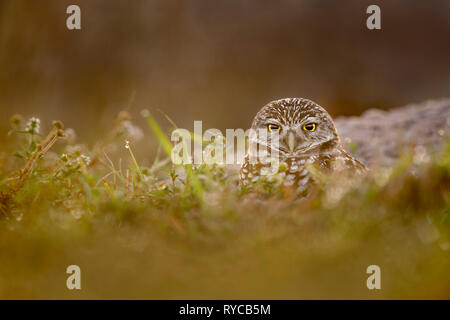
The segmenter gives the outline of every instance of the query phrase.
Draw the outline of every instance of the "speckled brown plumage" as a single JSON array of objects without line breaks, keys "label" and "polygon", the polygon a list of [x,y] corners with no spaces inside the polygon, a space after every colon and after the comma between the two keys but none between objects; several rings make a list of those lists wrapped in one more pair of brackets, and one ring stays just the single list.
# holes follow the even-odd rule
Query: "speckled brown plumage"
[{"label": "speckled brown plumage", "polygon": [[[282,171],[275,174],[282,179],[282,185],[293,189],[299,197],[305,197],[310,193],[316,183],[316,178],[312,171],[328,174],[339,172],[344,172],[351,175],[358,175],[366,172],[366,166],[346,152],[342,146],[332,118],[322,107],[310,100],[301,98],[288,98],[271,102],[262,108],[255,117],[252,124],[252,129],[259,132],[263,132],[271,126],[271,130],[267,134],[266,141],[259,138],[250,138],[250,147],[240,171],[240,182],[244,185],[252,184],[269,175],[270,161],[273,157],[271,151],[277,151]],[[276,139],[274,134],[278,134],[279,143],[275,147],[271,145],[272,139]],[[257,154],[259,149],[265,147],[269,153]]]}]

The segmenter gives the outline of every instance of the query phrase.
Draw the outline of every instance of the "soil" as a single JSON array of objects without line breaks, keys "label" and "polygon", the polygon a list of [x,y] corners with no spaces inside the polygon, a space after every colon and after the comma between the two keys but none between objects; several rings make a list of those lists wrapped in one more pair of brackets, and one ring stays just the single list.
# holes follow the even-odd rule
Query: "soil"
[{"label": "soil", "polygon": [[436,100],[431,100],[420,103],[408,105],[386,111],[375,109],[369,109],[359,116],[335,118],[335,123],[343,144],[347,150],[370,167],[379,166],[392,166],[404,152],[415,150],[425,150],[429,152],[435,152],[440,150],[444,142],[450,138],[449,132],[450,124],[450,98]]}]

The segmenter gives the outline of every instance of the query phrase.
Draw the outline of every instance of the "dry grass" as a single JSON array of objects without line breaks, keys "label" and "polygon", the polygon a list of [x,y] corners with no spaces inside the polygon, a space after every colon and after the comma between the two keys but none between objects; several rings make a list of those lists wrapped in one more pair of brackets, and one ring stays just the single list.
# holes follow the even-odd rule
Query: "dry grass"
[{"label": "dry grass", "polygon": [[[125,122],[130,120],[122,113],[110,134],[90,148],[63,138],[62,124],[57,122],[47,138],[42,137],[29,126],[24,130],[19,118],[13,119],[11,137],[16,147],[15,155],[3,155],[0,174],[0,298],[143,298],[167,299],[258,298],[288,299],[311,298],[450,298],[450,236],[450,143],[438,154],[406,154],[392,170],[376,170],[364,181],[352,185],[326,184],[317,198],[301,203],[294,202],[275,185],[265,184],[260,186],[263,197],[238,190],[235,174],[216,166],[174,168],[167,160],[167,141],[151,115],[146,115],[150,128],[160,140],[162,147],[151,167],[140,166],[131,149],[125,150]],[[78,264],[82,271],[82,291],[69,291],[66,287],[66,266]],[[380,265],[382,273],[382,290],[371,291],[366,288],[366,267],[372,264]],[[128,161],[119,161],[119,153],[128,152]]]}]

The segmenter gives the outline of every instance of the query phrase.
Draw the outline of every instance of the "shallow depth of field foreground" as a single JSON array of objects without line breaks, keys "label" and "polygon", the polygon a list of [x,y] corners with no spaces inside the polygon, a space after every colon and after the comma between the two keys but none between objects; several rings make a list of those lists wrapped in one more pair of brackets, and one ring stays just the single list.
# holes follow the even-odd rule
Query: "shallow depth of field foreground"
[{"label": "shallow depth of field foreground", "polygon": [[[373,0],[125,0],[32,1],[32,0],[0,0],[0,299],[450,299],[450,0],[376,1]],[[279,166],[279,174],[255,182],[255,185],[239,184],[239,165],[176,165],[169,159],[172,151],[184,144],[170,140],[175,129],[183,129],[207,155],[207,137],[196,134],[200,120],[203,134],[211,129],[242,132],[253,127],[263,105],[284,98],[305,98],[323,107],[332,120],[320,109],[307,102],[308,112],[264,112],[256,127],[265,133],[278,131],[290,156]],[[356,176],[350,180],[345,175],[328,175],[308,163],[321,152],[320,165],[351,164]],[[81,271],[81,289],[68,289],[68,266],[78,266]],[[371,266],[380,267],[380,289],[368,288]],[[251,183],[262,170],[242,169],[242,181]],[[282,176],[311,198],[298,200]]]},{"label": "shallow depth of field foreground", "polygon": [[[310,201],[295,202],[287,191],[279,189],[276,182],[258,185],[257,193],[238,188],[236,171],[220,166],[175,167],[167,160],[170,144],[154,117],[147,115],[148,127],[143,132],[146,139],[159,140],[161,147],[149,166],[140,165],[141,159],[134,156],[132,143],[126,148],[125,139],[133,125],[128,114],[121,112],[110,133],[89,147],[81,141],[74,142],[74,132],[56,120],[53,126],[15,116],[11,120],[10,151],[0,153],[0,298],[140,298],[173,299],[254,298],[277,299],[322,298],[450,298],[450,236],[450,144],[442,137],[443,145],[433,152],[424,147],[406,148],[391,167],[373,167],[366,180],[351,184],[338,181],[323,181],[323,191]],[[73,264],[81,267],[82,290],[69,291],[66,286],[66,267]],[[366,269],[370,264],[381,267],[381,290],[368,290]]]}]

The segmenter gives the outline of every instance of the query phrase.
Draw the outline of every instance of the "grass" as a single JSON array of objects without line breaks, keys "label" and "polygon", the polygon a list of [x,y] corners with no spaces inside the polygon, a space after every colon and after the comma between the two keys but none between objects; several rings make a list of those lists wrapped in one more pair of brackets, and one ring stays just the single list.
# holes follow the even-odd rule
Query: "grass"
[{"label": "grass", "polygon": [[[9,138],[16,149],[0,155],[0,298],[140,298],[166,299],[261,298],[271,299],[334,298],[450,298],[450,227],[450,142],[437,154],[406,153],[393,169],[373,169],[366,180],[350,184],[339,181],[325,181],[321,192],[308,201],[296,202],[288,191],[280,188],[276,181],[266,181],[254,187],[258,191],[238,188],[236,173],[222,166],[173,166],[168,159],[172,145],[156,120],[147,111],[144,116],[149,125],[148,138],[159,139],[160,151],[150,167],[141,166],[128,144],[128,160],[122,163],[113,150],[126,150],[122,126],[129,118],[122,113],[108,137],[99,141],[91,148],[71,142],[65,135],[62,123],[56,121],[48,135],[41,135],[39,124],[35,119],[24,126],[20,117],[13,117]],[[80,265],[82,273],[82,291],[69,291],[66,287],[66,267],[72,264]],[[366,267],[373,264],[381,266],[382,290],[371,291],[366,288]]]}]

